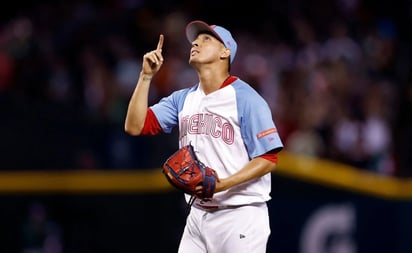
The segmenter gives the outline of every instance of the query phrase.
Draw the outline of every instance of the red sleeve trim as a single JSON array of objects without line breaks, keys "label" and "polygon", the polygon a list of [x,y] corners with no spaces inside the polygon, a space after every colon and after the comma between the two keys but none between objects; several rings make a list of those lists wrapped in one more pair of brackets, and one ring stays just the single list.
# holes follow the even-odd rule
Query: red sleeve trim
[{"label": "red sleeve trim", "polygon": [[160,133],[161,131],[162,133],[162,129],[153,111],[149,108],[148,107],[143,129],[142,130],[141,135],[155,135]]},{"label": "red sleeve trim", "polygon": [[270,161],[276,164],[278,163],[278,156],[277,152],[273,151],[270,151],[266,153],[260,156],[260,157]]}]

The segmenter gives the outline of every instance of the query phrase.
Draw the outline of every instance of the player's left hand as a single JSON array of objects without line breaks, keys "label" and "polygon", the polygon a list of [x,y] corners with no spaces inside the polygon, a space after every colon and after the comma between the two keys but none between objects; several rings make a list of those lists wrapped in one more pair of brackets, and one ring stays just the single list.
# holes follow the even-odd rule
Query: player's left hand
[{"label": "player's left hand", "polygon": [[216,171],[199,161],[191,143],[181,148],[169,157],[163,165],[163,172],[169,182],[178,189],[186,193],[203,200],[211,200],[215,192],[215,186],[219,179]]}]

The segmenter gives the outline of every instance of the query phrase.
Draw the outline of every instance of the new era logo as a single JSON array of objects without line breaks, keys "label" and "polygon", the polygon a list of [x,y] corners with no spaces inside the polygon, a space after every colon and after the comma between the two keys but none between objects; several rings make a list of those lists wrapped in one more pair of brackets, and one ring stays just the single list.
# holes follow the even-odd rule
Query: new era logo
[{"label": "new era logo", "polygon": [[241,239],[245,238],[245,235],[241,234],[239,236],[240,240]]}]

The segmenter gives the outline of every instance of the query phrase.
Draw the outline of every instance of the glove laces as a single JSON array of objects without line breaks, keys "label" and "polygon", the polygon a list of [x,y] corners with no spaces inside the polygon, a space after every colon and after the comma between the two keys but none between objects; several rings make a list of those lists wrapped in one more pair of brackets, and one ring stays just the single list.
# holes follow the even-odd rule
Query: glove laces
[{"label": "glove laces", "polygon": [[195,195],[191,195],[191,196],[187,204],[187,212],[189,215],[192,206],[195,200],[196,200],[196,196]]}]

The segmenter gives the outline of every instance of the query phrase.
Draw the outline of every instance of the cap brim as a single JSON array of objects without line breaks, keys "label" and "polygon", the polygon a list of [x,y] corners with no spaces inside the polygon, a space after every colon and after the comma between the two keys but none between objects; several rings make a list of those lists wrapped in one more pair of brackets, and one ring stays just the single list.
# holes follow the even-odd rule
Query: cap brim
[{"label": "cap brim", "polygon": [[189,23],[186,27],[186,36],[190,43],[193,42],[200,33],[210,33],[220,41],[223,43],[223,41],[219,35],[213,30],[211,26],[210,26],[206,23],[202,21],[196,20],[198,21],[193,21]]}]

